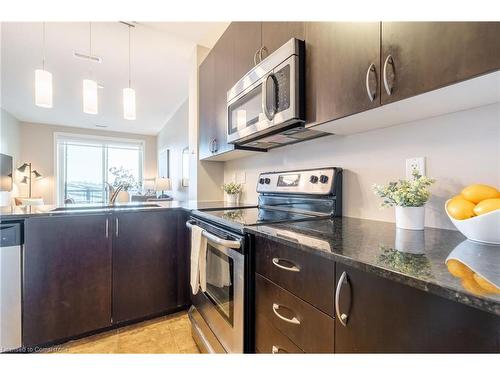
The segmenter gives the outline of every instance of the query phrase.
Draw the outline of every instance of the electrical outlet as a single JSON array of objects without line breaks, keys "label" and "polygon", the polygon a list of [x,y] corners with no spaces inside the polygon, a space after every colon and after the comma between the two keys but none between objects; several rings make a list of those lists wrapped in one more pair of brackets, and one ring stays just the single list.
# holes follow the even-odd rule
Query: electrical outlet
[{"label": "electrical outlet", "polygon": [[241,171],[236,173],[236,178],[235,180],[237,183],[244,184],[246,183],[246,175],[245,171]]},{"label": "electrical outlet", "polygon": [[416,158],[412,158],[406,159],[406,178],[411,180],[413,171],[416,170],[418,171],[420,175],[425,176],[425,157],[414,157]]}]

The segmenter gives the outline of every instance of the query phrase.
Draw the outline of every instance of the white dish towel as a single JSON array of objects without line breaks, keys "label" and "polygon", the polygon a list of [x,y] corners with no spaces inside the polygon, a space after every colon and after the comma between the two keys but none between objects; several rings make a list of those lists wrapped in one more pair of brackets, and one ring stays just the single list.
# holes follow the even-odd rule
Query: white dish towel
[{"label": "white dish towel", "polygon": [[202,286],[202,290],[206,291],[206,255],[207,239],[202,235],[203,229],[198,226],[193,225],[191,229],[191,245],[190,268],[190,282],[193,294],[195,295],[199,292],[200,283]]}]

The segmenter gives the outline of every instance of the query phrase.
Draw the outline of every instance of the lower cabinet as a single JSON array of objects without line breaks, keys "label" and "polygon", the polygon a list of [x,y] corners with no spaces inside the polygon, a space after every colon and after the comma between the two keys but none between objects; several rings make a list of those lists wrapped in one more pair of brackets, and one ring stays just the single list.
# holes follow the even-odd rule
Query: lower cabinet
[{"label": "lower cabinet", "polygon": [[[339,309],[335,329],[335,352],[341,353],[476,353],[499,352],[500,318],[496,316],[416,289],[372,274],[351,268],[337,263],[336,268],[337,285],[339,298]],[[342,283],[337,282],[344,274]]]},{"label": "lower cabinet", "polygon": [[25,221],[24,275],[23,292],[23,345],[31,347],[103,328],[111,325],[111,277],[112,273],[111,244],[108,237],[110,220],[108,215],[98,215],[55,217],[31,218]]},{"label": "lower cabinet", "polygon": [[177,233],[177,211],[157,211],[155,212],[139,212],[116,214],[114,218],[113,245],[113,322],[123,322],[157,314],[182,306],[186,302],[178,298],[179,285],[186,280],[178,278],[178,273],[183,267],[178,268]]},{"label": "lower cabinet", "polygon": [[106,215],[102,214],[88,215],[67,215],[55,217],[30,218],[25,221],[24,275],[23,290],[23,345],[27,347],[48,344],[109,327],[117,323],[145,318],[187,306],[189,302],[189,238],[185,224],[187,214],[179,210],[160,210],[156,211],[126,212]]}]

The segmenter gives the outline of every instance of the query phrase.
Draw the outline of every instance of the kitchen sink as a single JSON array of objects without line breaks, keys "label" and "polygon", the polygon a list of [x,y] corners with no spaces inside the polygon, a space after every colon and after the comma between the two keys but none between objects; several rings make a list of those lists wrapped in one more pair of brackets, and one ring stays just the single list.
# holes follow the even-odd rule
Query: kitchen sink
[{"label": "kitchen sink", "polygon": [[51,210],[52,212],[71,211],[83,211],[96,210],[121,209],[136,209],[155,208],[162,207],[157,204],[124,204],[122,205],[118,204],[116,205],[112,205],[90,206],[72,206],[58,207]]}]

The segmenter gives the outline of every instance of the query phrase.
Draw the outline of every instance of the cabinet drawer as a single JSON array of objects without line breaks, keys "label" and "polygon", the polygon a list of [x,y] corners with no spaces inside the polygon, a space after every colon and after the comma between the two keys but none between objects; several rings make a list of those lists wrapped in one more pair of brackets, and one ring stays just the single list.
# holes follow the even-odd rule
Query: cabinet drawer
[{"label": "cabinet drawer", "polygon": [[[334,319],[293,295],[264,277],[256,273],[256,316],[267,319],[272,325],[296,344],[301,349],[306,352],[315,353],[333,353],[334,347]],[[259,333],[255,334],[258,338]]]},{"label": "cabinet drawer", "polygon": [[303,353],[303,351],[292,342],[288,337],[284,335],[276,328],[270,322],[263,314],[257,314],[256,319],[256,351],[259,353],[284,354],[295,353]]},{"label": "cabinet drawer", "polygon": [[256,271],[267,278],[313,305],[319,309],[333,317],[334,315],[333,297],[334,293],[334,262],[323,257],[288,246],[282,244],[271,240],[256,236]]}]

